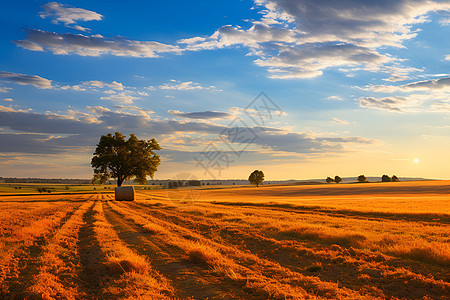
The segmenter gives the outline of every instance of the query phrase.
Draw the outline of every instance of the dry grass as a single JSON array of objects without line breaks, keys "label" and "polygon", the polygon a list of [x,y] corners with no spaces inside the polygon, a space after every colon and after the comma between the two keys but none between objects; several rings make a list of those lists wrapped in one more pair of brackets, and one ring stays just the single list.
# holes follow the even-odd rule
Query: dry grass
[{"label": "dry grass", "polygon": [[63,200],[53,196],[28,197],[23,202],[18,197],[0,201],[0,250],[4,255],[0,262],[8,271],[3,273],[1,298],[86,299],[166,299],[170,298],[193,299],[447,299],[450,292],[450,247],[450,205],[448,199],[448,182],[418,182],[394,184],[335,185],[247,188],[235,188],[203,191],[202,201],[175,204],[164,196],[165,191],[143,191],[135,202],[115,202],[111,195],[71,196]]},{"label": "dry grass", "polygon": [[93,203],[87,202],[80,207],[62,227],[58,230],[54,236],[44,248],[43,253],[40,258],[40,268],[39,273],[33,278],[33,284],[29,289],[33,295],[38,295],[44,299],[76,299],[82,296],[75,283],[76,279],[76,274],[80,267],[76,265],[77,249],[77,241],[79,228],[83,225],[83,215]]},{"label": "dry grass", "polygon": [[149,299],[170,299],[167,295],[172,293],[173,288],[170,285],[168,281],[152,268],[149,262],[146,258],[139,255],[134,251],[126,246],[120,239],[110,223],[108,223],[104,215],[102,202],[97,202],[94,208],[96,221],[94,229],[98,240],[102,250],[106,255],[106,264],[108,268],[108,276],[112,277],[106,284],[104,291],[107,294],[115,298],[131,298],[135,299],[142,297]]}]

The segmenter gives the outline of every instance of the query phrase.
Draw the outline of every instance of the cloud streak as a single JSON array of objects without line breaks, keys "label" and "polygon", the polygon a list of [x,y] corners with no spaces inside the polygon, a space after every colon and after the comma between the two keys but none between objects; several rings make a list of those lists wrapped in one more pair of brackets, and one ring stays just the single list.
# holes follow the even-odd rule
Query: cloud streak
[{"label": "cloud streak", "polygon": [[103,16],[95,12],[84,9],[62,4],[55,2],[49,2],[41,7],[45,10],[38,15],[43,19],[48,18],[53,18],[52,22],[56,24],[60,22],[63,23],[67,27],[82,31],[88,31],[91,30],[78,25],[70,26],[68,25],[76,24],[77,21],[98,21],[102,20]]},{"label": "cloud streak", "polygon": [[21,85],[31,85],[40,89],[49,89],[53,88],[52,83],[52,81],[41,77],[36,75],[29,75],[17,73],[2,71],[0,71],[0,80],[3,80],[15,83]]},{"label": "cloud streak", "polygon": [[98,34],[89,36],[80,34],[73,34],[67,33],[63,34],[33,29],[28,29],[26,40],[13,41],[15,44],[26,49],[34,51],[43,51],[47,50],[57,55],[63,55],[76,54],[82,56],[97,56],[106,55],[136,57],[145,57],[149,58],[158,57],[160,53],[179,53],[183,51],[177,46],[170,45],[152,41],[140,41],[119,37],[106,38]]},{"label": "cloud streak", "polygon": [[176,116],[193,119],[221,119],[233,117],[234,115],[230,113],[214,111],[204,111],[198,112],[184,113],[179,111],[173,110],[169,110],[168,112],[173,115]]}]

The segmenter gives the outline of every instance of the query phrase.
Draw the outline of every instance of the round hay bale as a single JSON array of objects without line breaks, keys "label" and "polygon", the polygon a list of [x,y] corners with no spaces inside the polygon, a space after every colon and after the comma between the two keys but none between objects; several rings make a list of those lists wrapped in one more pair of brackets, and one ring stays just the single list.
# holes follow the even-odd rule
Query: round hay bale
[{"label": "round hay bale", "polygon": [[115,190],[115,200],[120,201],[134,201],[135,199],[135,194],[134,187],[132,186],[123,186],[119,187],[116,187]]}]

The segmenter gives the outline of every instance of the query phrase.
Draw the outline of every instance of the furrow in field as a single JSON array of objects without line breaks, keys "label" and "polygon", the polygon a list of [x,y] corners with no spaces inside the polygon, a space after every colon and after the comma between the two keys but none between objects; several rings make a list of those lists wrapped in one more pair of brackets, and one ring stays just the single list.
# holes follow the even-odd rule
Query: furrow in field
[{"label": "furrow in field", "polygon": [[78,290],[77,272],[79,271],[79,267],[77,259],[78,253],[77,245],[78,232],[83,223],[83,215],[89,208],[93,206],[93,202],[88,202],[84,203],[56,233],[48,244],[44,248],[43,255],[40,256],[40,269],[38,274],[33,277],[33,284],[28,290],[33,296],[45,299],[76,299],[82,296]]},{"label": "furrow in field", "polygon": [[173,243],[167,243],[166,237],[142,227],[138,225],[128,216],[118,212],[120,210],[109,202],[105,207],[105,215],[107,220],[112,224],[120,239],[130,246],[134,250],[139,254],[148,257],[151,261],[151,265],[161,274],[169,280],[174,289],[174,296],[181,299],[187,299],[191,297],[197,299],[249,299],[250,295],[240,290],[242,283],[236,284],[235,282],[213,276],[211,274],[206,266],[196,264],[188,259],[184,250]]},{"label": "furrow in field", "polygon": [[[109,278],[106,263],[106,255],[102,250],[96,235],[94,227],[95,217],[94,207],[92,206],[82,216],[83,225],[79,229],[77,239],[78,259],[80,267],[77,277],[80,283],[79,287],[79,291],[89,299],[95,299],[102,294],[104,284]],[[91,199],[95,197],[90,197]]]},{"label": "furrow in field", "polygon": [[103,207],[103,202],[97,202],[94,208],[95,216],[94,230],[101,248],[106,256],[106,263],[109,279],[104,282],[103,290],[103,294],[108,296],[108,298],[123,298],[127,297],[135,299],[171,299],[170,296],[173,296],[173,289],[166,278],[153,269],[147,258],[138,254],[133,250],[128,247],[122,242],[110,223],[105,218]]},{"label": "furrow in field", "polygon": [[305,243],[293,240],[278,240],[265,236],[250,226],[242,224],[233,224],[222,222],[218,213],[207,216],[194,215],[185,210],[180,210],[175,207],[164,207],[156,205],[129,203],[133,209],[139,210],[143,209],[145,213],[189,229],[210,239],[242,250],[246,250],[262,258],[273,261],[291,270],[307,275],[311,275],[311,270],[317,269],[313,274],[325,281],[339,282],[340,285],[351,289],[362,290],[372,286],[378,286],[385,296],[394,297],[400,297],[405,296],[405,292],[395,287],[404,286],[404,281],[409,280],[408,294],[429,295],[437,298],[444,292],[450,292],[449,285],[441,280],[434,280],[432,276],[413,273],[409,270],[390,266],[386,262],[387,257],[378,253],[373,253],[350,248],[346,250],[336,245],[329,248],[319,247],[309,247]]},{"label": "furrow in field", "polygon": [[303,297],[314,296],[330,298],[344,298],[351,299],[362,297],[358,293],[346,288],[341,288],[335,283],[321,281],[316,277],[303,275],[283,267],[279,264],[259,257],[248,251],[243,251],[237,248],[219,243],[194,232],[187,228],[159,219],[135,209],[129,208],[128,204],[116,203],[111,205],[145,228],[158,232],[166,243],[172,244],[181,248],[190,256],[198,256],[212,268],[212,272],[227,278],[244,280],[246,283],[244,287],[250,291],[259,293],[264,292],[271,297],[289,298],[301,295]]},{"label": "furrow in field", "polygon": [[2,279],[0,296],[13,295],[17,298],[23,298],[27,296],[27,289],[32,283],[33,276],[38,274],[41,263],[39,258],[42,253],[45,246],[56,230],[64,225],[74,212],[81,204],[79,203],[69,205],[66,203],[55,207],[54,210],[48,211],[49,215],[37,220],[29,226],[19,230],[15,236],[17,239],[15,244],[10,245],[8,250],[11,254],[10,259],[6,258],[2,258]]},{"label": "furrow in field", "polygon": [[[202,212],[192,210],[193,214],[199,214],[218,215],[230,222],[247,224],[265,231],[265,234],[281,240],[294,239],[308,240],[325,246],[335,244],[345,247],[353,247],[367,249],[396,257],[401,265],[405,258],[410,260],[410,266],[418,273],[429,273],[427,269],[432,269],[434,273],[438,274],[439,279],[449,279],[444,275],[439,275],[439,269],[450,266],[450,251],[448,241],[449,226],[445,224],[395,220],[395,221],[354,218],[348,217],[344,220],[340,217],[335,217],[333,213],[329,215],[314,212],[301,214],[283,210],[275,210],[261,206],[237,206],[232,209],[215,204],[213,208],[202,204]],[[426,269],[421,265],[426,262]]]},{"label": "furrow in field", "polygon": [[263,203],[241,202],[236,202],[214,201],[209,203],[223,206],[242,207],[257,207],[259,208],[290,212],[302,214],[307,213],[323,214],[336,217],[347,218],[377,220],[383,221],[387,220],[400,221],[408,221],[429,223],[436,224],[450,224],[450,215],[443,213],[399,213],[391,212],[393,213],[372,211],[362,211],[323,207],[317,206],[307,206],[279,203]]}]

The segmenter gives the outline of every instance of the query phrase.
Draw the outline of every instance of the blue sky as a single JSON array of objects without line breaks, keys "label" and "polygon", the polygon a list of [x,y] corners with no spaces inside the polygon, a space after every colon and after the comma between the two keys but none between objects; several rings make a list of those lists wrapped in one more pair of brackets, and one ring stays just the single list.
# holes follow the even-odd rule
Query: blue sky
[{"label": "blue sky", "polygon": [[255,0],[251,1],[75,1],[54,2],[38,1],[4,2],[0,11],[0,25],[4,28],[0,41],[0,176],[86,178],[91,177],[90,159],[100,136],[109,132],[134,133],[143,140],[155,137],[164,149],[160,153],[163,162],[155,178],[171,178],[182,172],[192,173],[199,178],[245,178],[255,169],[263,169],[268,179],[300,179],[333,176],[379,176],[383,174],[450,179],[448,162],[444,159],[450,146],[449,130],[450,92],[450,1],[357,1]]}]

